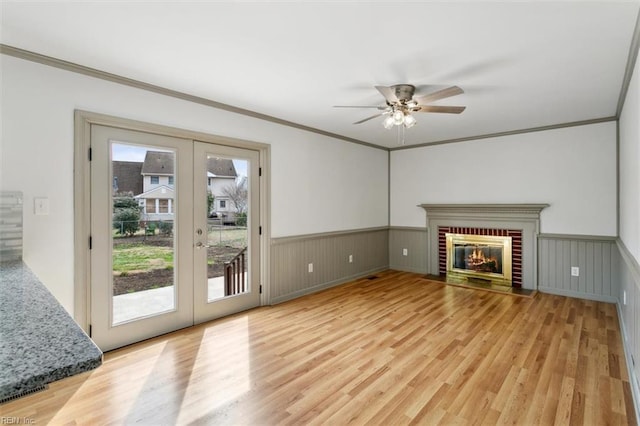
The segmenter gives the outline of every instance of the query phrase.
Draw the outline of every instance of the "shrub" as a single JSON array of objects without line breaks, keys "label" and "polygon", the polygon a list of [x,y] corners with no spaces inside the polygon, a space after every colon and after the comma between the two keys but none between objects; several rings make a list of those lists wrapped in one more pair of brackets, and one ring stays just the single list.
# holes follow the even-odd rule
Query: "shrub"
[{"label": "shrub", "polygon": [[138,208],[120,208],[115,211],[113,217],[113,228],[116,229],[118,234],[129,236],[133,236],[137,232],[140,227],[139,223],[140,217],[140,212]]},{"label": "shrub", "polygon": [[247,226],[247,214],[245,213],[238,213],[236,216],[236,225],[239,226]]},{"label": "shrub", "polygon": [[134,235],[140,228],[140,207],[137,200],[130,196],[120,194],[113,198],[113,228],[116,229],[118,234],[129,236]]},{"label": "shrub", "polygon": [[149,222],[145,227],[145,235],[149,235],[151,236],[155,235],[155,233],[157,226],[155,222]]},{"label": "shrub", "polygon": [[140,209],[139,205],[137,200],[132,197],[113,197],[113,208],[115,213],[119,209]]},{"label": "shrub", "polygon": [[158,224],[158,228],[161,235],[166,236],[171,236],[173,232],[173,222],[169,221],[163,221]]}]

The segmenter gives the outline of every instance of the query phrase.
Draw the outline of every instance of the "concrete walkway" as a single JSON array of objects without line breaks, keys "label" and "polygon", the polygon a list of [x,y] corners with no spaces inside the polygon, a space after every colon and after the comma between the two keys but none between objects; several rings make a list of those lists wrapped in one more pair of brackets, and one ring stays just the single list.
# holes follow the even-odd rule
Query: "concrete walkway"
[{"label": "concrete walkway", "polygon": [[[114,324],[117,324],[139,318],[173,310],[175,308],[174,295],[174,285],[164,287],[115,296],[113,298],[113,318]],[[217,277],[208,279],[208,299],[211,300],[219,299],[224,297],[224,277]]]}]

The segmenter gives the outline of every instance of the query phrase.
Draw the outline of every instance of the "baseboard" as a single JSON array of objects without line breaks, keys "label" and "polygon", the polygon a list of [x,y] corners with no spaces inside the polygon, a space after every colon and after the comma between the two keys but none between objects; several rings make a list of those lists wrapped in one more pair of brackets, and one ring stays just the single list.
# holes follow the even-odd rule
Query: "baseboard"
[{"label": "baseboard", "polygon": [[297,291],[273,298],[270,303],[270,305],[274,305],[298,298],[306,295],[311,294],[333,287],[379,272],[384,271],[389,269],[388,265],[352,275],[328,282],[319,284],[314,286],[303,289]]},{"label": "baseboard", "polygon": [[552,287],[538,286],[537,290],[543,293],[553,294],[563,296],[582,299],[591,300],[601,302],[618,304],[618,300],[616,297],[605,295],[573,291],[554,288]]},{"label": "baseboard", "polygon": [[408,266],[404,266],[395,264],[390,264],[389,269],[406,272],[408,272],[420,274],[427,274],[427,270],[425,269],[416,268]]}]

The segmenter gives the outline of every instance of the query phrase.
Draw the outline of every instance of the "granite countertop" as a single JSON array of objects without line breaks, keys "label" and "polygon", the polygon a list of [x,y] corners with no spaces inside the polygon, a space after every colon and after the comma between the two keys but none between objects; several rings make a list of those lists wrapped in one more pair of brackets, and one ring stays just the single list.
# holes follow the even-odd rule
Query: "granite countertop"
[{"label": "granite countertop", "polygon": [[102,362],[102,353],[99,349],[23,262],[19,261],[0,263],[0,400],[34,390],[50,382],[97,368]]}]

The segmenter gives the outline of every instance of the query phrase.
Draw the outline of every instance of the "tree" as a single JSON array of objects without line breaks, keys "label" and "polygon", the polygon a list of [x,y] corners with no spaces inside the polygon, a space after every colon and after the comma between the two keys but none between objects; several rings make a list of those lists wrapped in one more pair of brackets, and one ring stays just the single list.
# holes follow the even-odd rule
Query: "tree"
[{"label": "tree", "polygon": [[211,191],[207,191],[207,215],[208,215],[212,212],[215,198]]},{"label": "tree", "polygon": [[133,236],[137,232],[140,227],[140,212],[139,208],[120,208],[115,211],[113,217],[113,228],[117,230],[117,233],[128,236]]},{"label": "tree", "polygon": [[248,204],[248,184],[246,175],[238,179],[235,185],[230,185],[222,189],[224,195],[228,196],[234,205],[237,213],[241,214],[246,213]]},{"label": "tree", "polygon": [[114,212],[119,209],[132,208],[139,209],[138,201],[131,196],[115,196],[113,199],[113,206]]},{"label": "tree", "polygon": [[141,210],[137,200],[130,196],[119,196],[113,198],[113,227],[120,235],[132,236],[137,232],[140,227]]}]

